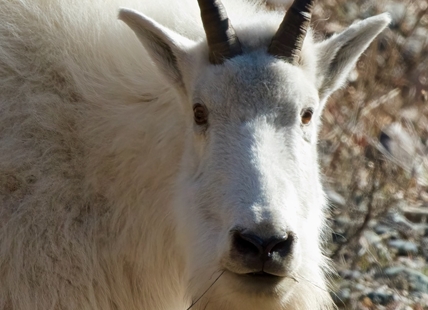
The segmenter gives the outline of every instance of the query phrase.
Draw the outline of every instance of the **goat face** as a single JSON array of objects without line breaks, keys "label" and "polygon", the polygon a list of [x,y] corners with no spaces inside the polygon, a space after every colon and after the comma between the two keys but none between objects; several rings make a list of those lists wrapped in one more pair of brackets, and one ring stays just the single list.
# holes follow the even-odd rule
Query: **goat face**
[{"label": "goat face", "polygon": [[[232,46],[215,50],[207,32],[208,44],[204,42],[195,43],[163,27],[152,20],[134,11],[122,10],[120,16],[135,32],[167,82],[174,86],[182,104],[187,125],[184,152],[176,185],[175,210],[177,221],[177,239],[187,263],[187,272],[191,298],[195,300],[204,295],[204,300],[196,309],[328,309],[330,305],[323,274],[325,262],[321,252],[321,235],[325,202],[318,170],[316,147],[317,128],[321,111],[328,95],[342,85],[360,55],[374,38],[389,22],[388,16],[382,15],[368,19],[323,42],[313,43],[309,36],[303,45],[283,55],[272,52],[284,45],[268,46],[275,33],[259,30],[265,25],[273,25],[274,19],[265,20],[253,26],[253,33],[247,25],[237,32],[243,42],[233,41]],[[235,38],[234,29],[226,31],[233,34],[231,38]]]},{"label": "goat face", "polygon": [[299,269],[309,264],[318,266],[321,259],[319,248],[319,235],[322,224],[324,200],[318,174],[316,150],[316,125],[320,108],[318,92],[301,69],[271,57],[266,57],[265,52],[256,52],[242,56],[238,56],[224,65],[208,70],[199,78],[192,97],[196,112],[205,113],[207,117],[204,122],[198,124],[198,114],[189,129],[177,192],[180,196],[177,206],[182,225],[182,232],[188,246],[187,253],[193,254],[188,258],[194,277],[210,279],[216,271],[225,271],[220,282],[226,282],[231,292],[241,291],[251,294],[278,294],[278,289],[290,290],[299,274]]}]

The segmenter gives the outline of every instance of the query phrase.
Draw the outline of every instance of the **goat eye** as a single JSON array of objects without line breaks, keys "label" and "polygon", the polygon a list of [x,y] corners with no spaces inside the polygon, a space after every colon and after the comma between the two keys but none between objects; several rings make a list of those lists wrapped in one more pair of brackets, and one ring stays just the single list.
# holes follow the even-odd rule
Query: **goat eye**
[{"label": "goat eye", "polygon": [[302,124],[304,124],[305,125],[310,123],[313,113],[313,110],[309,108],[309,109],[304,110],[301,116],[301,120]]},{"label": "goat eye", "polygon": [[199,103],[195,103],[193,107],[194,117],[195,123],[198,125],[203,125],[207,124],[208,120],[208,112],[207,108],[203,105]]}]

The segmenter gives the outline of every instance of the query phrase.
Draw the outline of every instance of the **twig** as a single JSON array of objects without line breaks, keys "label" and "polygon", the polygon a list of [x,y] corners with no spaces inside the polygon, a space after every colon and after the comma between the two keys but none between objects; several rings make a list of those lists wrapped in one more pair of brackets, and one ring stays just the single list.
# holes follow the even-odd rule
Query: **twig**
[{"label": "twig", "polygon": [[223,274],[225,272],[224,269],[221,273],[215,280],[203,293],[200,297],[193,302],[192,303],[186,310],[189,310],[190,309],[203,297],[211,288],[219,279]]}]

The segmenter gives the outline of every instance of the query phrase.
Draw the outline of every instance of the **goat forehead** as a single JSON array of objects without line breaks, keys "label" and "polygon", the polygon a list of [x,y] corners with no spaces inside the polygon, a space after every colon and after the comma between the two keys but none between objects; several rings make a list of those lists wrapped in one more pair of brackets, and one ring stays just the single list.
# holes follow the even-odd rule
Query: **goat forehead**
[{"label": "goat forehead", "polygon": [[272,114],[276,111],[284,115],[295,115],[298,108],[309,104],[314,104],[317,100],[316,91],[301,69],[261,52],[256,52],[249,55],[238,56],[226,62],[221,66],[211,66],[201,79],[197,88],[196,97],[206,103],[211,111],[222,116],[236,116],[241,118],[246,115]]}]

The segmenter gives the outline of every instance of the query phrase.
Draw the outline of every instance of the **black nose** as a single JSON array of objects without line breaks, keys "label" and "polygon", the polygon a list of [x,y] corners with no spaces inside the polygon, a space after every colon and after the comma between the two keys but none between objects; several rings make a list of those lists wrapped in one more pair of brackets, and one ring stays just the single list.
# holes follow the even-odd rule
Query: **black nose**
[{"label": "black nose", "polygon": [[291,254],[294,241],[294,238],[292,234],[284,234],[280,236],[273,236],[268,238],[264,238],[252,233],[246,233],[235,231],[233,235],[233,241],[232,245],[235,251],[246,257],[259,258],[264,262],[268,260],[274,256],[278,259],[283,259]]}]

